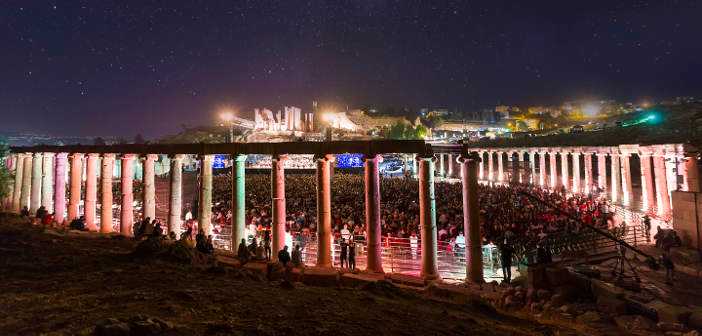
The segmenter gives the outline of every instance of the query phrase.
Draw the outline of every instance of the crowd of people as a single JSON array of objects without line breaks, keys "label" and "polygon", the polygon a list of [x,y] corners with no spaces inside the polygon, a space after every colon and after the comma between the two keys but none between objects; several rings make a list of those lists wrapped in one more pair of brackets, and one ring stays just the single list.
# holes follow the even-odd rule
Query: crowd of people
[{"label": "crowd of people", "polygon": [[[563,192],[553,192],[527,185],[493,186],[479,185],[479,197],[481,225],[484,244],[504,244],[507,240],[516,253],[533,248],[552,234],[564,232],[578,232],[583,229],[578,221],[553,209],[557,208],[568,214],[574,215],[585,223],[607,228],[611,225],[605,202],[588,195],[568,195]],[[405,239],[416,242],[420,234],[419,220],[418,185],[417,180],[407,177],[381,178],[381,232],[386,239]],[[365,220],[364,180],[362,174],[349,174],[336,172],[332,181],[332,228],[335,240],[364,240],[366,235]],[[286,231],[297,237],[312,237],[316,231],[316,176],[307,174],[287,174],[286,179]],[[462,193],[460,183],[435,181],[437,230],[440,246],[446,249],[463,249],[466,243],[463,228]],[[266,174],[247,174],[246,179],[246,220],[248,232],[258,233],[259,239],[270,227],[272,221],[270,176]],[[215,176],[213,184],[213,224],[215,233],[226,231],[231,222],[231,177],[228,173]]]}]

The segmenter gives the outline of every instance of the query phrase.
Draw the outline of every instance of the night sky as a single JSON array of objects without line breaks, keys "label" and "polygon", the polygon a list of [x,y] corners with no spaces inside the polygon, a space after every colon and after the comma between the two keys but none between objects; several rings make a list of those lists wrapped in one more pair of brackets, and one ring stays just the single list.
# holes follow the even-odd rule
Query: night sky
[{"label": "night sky", "polygon": [[149,138],[176,131],[182,125],[213,124],[218,106],[235,106],[246,116],[254,106],[277,108],[284,104],[310,109],[312,100],[352,108],[360,105],[458,108],[473,110],[498,104],[547,104],[582,98],[611,98],[629,101],[683,95],[702,95],[702,1],[394,1],[293,1],[174,1],[68,1],[5,0],[0,7],[0,131],[30,131],[66,135],[120,135],[130,138],[138,132]]}]

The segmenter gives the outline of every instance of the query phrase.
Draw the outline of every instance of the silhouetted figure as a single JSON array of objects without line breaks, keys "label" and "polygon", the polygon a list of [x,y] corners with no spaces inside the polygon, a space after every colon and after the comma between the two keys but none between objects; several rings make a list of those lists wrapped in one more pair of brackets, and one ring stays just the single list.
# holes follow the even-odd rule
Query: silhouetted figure
[{"label": "silhouetted figure", "polygon": [[249,261],[249,258],[250,254],[248,249],[246,243],[245,239],[242,238],[237,250],[237,255],[239,260],[242,265]]},{"label": "silhouetted figure", "polygon": [[73,230],[85,231],[85,217],[83,216],[81,216],[78,218],[73,219],[69,225],[69,228]]},{"label": "silhouetted figure", "polygon": [[292,252],[292,262],[293,266],[298,267],[302,265],[302,257],[301,250],[299,245],[296,245],[293,251]]},{"label": "silhouetted figure", "polygon": [[352,239],[348,245],[348,266],[351,271],[355,270],[355,263],[356,245],[354,241]]}]

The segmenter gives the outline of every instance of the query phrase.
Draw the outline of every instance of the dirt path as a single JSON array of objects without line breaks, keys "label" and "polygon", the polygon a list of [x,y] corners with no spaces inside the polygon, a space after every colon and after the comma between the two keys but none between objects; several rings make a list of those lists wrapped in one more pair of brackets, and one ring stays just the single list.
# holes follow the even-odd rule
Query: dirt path
[{"label": "dirt path", "polygon": [[486,309],[437,302],[425,299],[410,290],[387,296],[356,289],[312,287],[296,284],[296,289],[282,289],[278,283],[236,277],[235,273],[219,274],[196,270],[190,267],[163,262],[136,263],[125,255],[133,249],[134,242],[90,234],[45,232],[16,222],[14,217],[0,217],[0,309],[3,313],[0,323],[0,335],[29,335],[42,334],[61,335],[92,334],[97,321],[107,318],[130,318],[139,314],[164,320],[175,326],[163,334],[178,335],[329,335],[433,335],[437,334],[476,335],[539,335],[552,333],[549,328],[526,321],[499,315]]}]

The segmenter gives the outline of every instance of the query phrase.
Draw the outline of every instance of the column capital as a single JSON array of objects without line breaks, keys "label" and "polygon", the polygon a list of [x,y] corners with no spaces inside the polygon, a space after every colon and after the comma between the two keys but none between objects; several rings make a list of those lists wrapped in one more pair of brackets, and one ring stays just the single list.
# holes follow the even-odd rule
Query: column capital
[{"label": "column capital", "polygon": [[48,158],[54,157],[56,153],[52,152],[47,152],[43,153],[44,158],[45,157],[50,157]]},{"label": "column capital", "polygon": [[247,159],[247,155],[245,154],[232,154],[233,160],[239,162],[243,162]]},{"label": "column capital", "polygon": [[154,161],[158,160],[158,154],[142,154],[144,155],[140,155],[140,159],[143,160],[149,160]]},{"label": "column capital", "polygon": [[70,153],[70,156],[73,158],[78,159],[82,159],[84,157],[84,153],[80,153],[74,152],[75,153]]},{"label": "column capital", "polygon": [[124,160],[130,160],[136,158],[137,155],[136,154],[128,153],[122,153],[120,156],[121,159]]},{"label": "column capital", "polygon": [[115,159],[116,155],[115,153],[103,153],[102,155],[103,159]]},{"label": "column capital", "polygon": [[287,154],[276,154],[272,155],[272,160],[280,162],[283,162],[289,159],[289,155]]},{"label": "column capital", "polygon": [[579,156],[584,153],[580,152],[581,151],[574,151],[570,153],[572,154],[570,155],[573,155],[575,157]]},{"label": "column capital", "polygon": [[100,157],[100,154],[98,153],[89,153],[86,155],[90,158],[94,158],[93,159]]},{"label": "column capital", "polygon": [[65,159],[68,157],[68,153],[64,152],[59,152],[61,153],[56,153],[56,158]]},{"label": "column capital", "polygon": [[43,153],[39,152],[35,152],[34,154],[33,152],[33,157],[36,158],[41,158],[43,155]]},{"label": "column capital", "polygon": [[477,162],[481,162],[482,161],[479,154],[475,152],[470,152],[466,154],[467,155],[462,154],[457,157],[456,161],[459,163]]},{"label": "column capital", "polygon": [[175,160],[180,161],[184,159],[185,154],[173,154],[169,155],[169,157],[171,160]]},{"label": "column capital", "polygon": [[373,161],[382,162],[383,160],[383,159],[382,155],[378,154],[371,154],[373,155],[368,155],[364,156],[364,161]]}]

